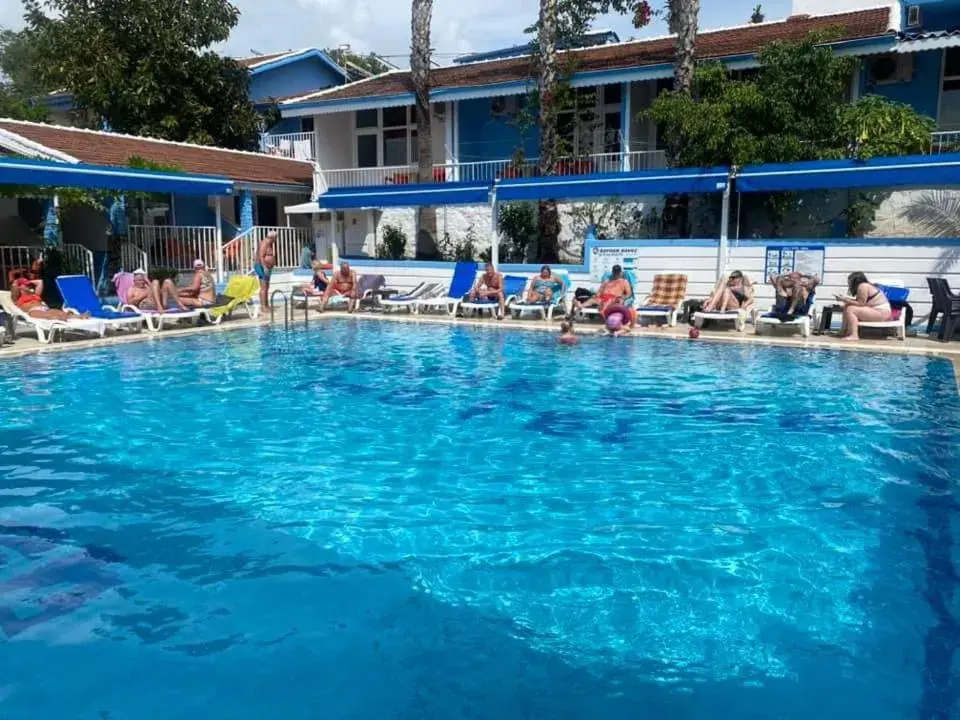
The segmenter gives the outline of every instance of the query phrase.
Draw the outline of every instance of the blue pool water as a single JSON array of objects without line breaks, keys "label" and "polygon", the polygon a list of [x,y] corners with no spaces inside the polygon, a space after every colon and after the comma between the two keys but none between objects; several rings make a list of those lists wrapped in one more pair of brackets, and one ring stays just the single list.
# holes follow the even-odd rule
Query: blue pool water
[{"label": "blue pool water", "polygon": [[589,338],[579,348],[559,348],[548,334],[337,320],[295,330],[260,329],[27,358],[0,369],[0,580],[0,717],[13,719],[322,718],[577,718],[938,719],[956,716],[959,607],[957,557],[960,406],[951,366],[942,360],[651,340],[635,342]]}]

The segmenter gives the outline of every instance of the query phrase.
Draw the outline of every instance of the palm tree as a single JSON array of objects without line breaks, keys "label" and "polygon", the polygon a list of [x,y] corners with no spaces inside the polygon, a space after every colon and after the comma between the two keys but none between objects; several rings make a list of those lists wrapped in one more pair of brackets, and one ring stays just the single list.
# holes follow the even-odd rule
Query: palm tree
[{"label": "palm tree", "polygon": [[[960,193],[954,191],[934,190],[923,192],[900,212],[901,217],[911,223],[918,233],[933,238],[960,238]],[[953,271],[960,259],[960,249],[952,248],[941,255],[934,269],[935,274],[944,274]]]},{"label": "palm tree", "polygon": [[[558,0],[540,0],[537,42],[537,57],[539,108],[538,122],[540,143],[538,170],[540,176],[555,175],[558,134],[556,125],[557,117],[556,96],[558,85],[557,35],[558,31]],[[540,230],[539,257],[541,262],[558,262],[558,240],[560,228],[558,212],[555,202],[540,201],[538,214]]]},{"label": "palm tree", "polygon": [[[412,15],[411,20],[412,38],[410,64],[412,81],[414,85],[418,150],[418,183],[434,183],[432,143],[432,115],[430,97],[431,80],[430,75],[431,52],[430,33],[432,14],[432,0],[412,0]],[[417,236],[416,241],[417,257],[436,258],[438,254],[436,212],[434,208],[420,206],[417,212]]]},{"label": "palm tree", "polygon": [[668,23],[670,31],[677,34],[675,57],[674,90],[687,93],[691,91],[694,75],[695,45],[700,4],[700,0],[669,0],[668,6],[669,14]]}]

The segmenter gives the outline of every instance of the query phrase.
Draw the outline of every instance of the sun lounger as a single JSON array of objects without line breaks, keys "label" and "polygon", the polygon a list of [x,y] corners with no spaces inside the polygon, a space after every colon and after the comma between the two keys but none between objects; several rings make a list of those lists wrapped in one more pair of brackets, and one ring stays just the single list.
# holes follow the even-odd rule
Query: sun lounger
[{"label": "sun lounger", "polygon": [[805,338],[810,336],[814,313],[815,293],[811,293],[808,297],[806,304],[789,320],[782,320],[783,315],[776,312],[776,306],[772,307],[769,313],[761,314],[755,310],[753,321],[756,335],[761,334],[761,328],[766,325],[785,327],[798,327]]},{"label": "sun lounger", "polygon": [[217,301],[209,311],[209,315],[215,322],[219,322],[223,317],[231,315],[234,310],[241,307],[245,309],[250,318],[258,318],[260,309],[256,301],[259,290],[259,281],[255,276],[247,275],[235,275],[230,278],[223,293],[217,297]]},{"label": "sun lounger", "polygon": [[469,293],[473,287],[478,269],[477,263],[470,261],[461,261],[456,264],[449,288],[446,294],[438,297],[419,299],[414,306],[415,312],[419,312],[426,309],[443,309],[451,315],[456,315],[465,295]]},{"label": "sun lounger", "polygon": [[906,316],[905,305],[910,292],[908,288],[885,284],[877,282],[876,287],[882,291],[887,298],[892,310],[891,319],[887,321],[860,321],[857,327],[862,327],[885,329],[893,329],[898,339],[905,342],[906,332]]},{"label": "sun lounger", "polygon": [[407,293],[395,295],[381,300],[381,308],[388,309],[402,308],[410,311],[414,310],[417,302],[421,299],[425,299],[437,296],[443,292],[441,285],[435,282],[422,282],[413,289]]},{"label": "sun lounger", "polygon": [[658,274],[653,277],[653,287],[651,293],[635,310],[638,319],[647,318],[661,318],[670,326],[676,325],[679,312],[685,298],[688,276],[681,274]]},{"label": "sun lounger", "polygon": [[[529,280],[524,276],[514,276],[508,275],[504,277],[504,287],[505,305],[508,312],[511,307],[511,304],[521,297]],[[460,304],[460,308],[464,310],[473,310],[482,313],[488,310],[492,313],[499,308],[499,304],[497,300],[484,298],[473,301],[465,300]]]},{"label": "sun lounger", "polygon": [[216,323],[216,319],[210,316],[210,308],[202,308],[186,310],[172,309],[167,309],[163,312],[141,309],[126,302],[128,291],[132,286],[132,273],[119,273],[113,277],[120,303],[118,310],[136,313],[143,317],[149,330],[157,332],[163,329],[165,323],[186,320],[198,321],[201,316],[206,316],[211,322]]},{"label": "sun lounger", "polygon": [[74,320],[64,321],[35,318],[16,306],[9,291],[0,291],[0,308],[14,319],[14,323],[23,323],[35,331],[38,341],[44,344],[49,344],[54,338],[57,333],[77,331],[103,337],[106,331],[106,324],[103,320],[78,318]]},{"label": "sun lounger", "polygon": [[562,285],[553,295],[550,302],[528,303],[522,299],[510,305],[510,311],[518,320],[524,312],[530,312],[538,314],[546,321],[552,321],[555,310],[559,308],[564,315],[567,310],[567,295],[571,285],[570,279],[567,273],[563,271],[555,271],[554,274],[562,280]]},{"label": "sun lounger", "polygon": [[[383,275],[360,275],[357,281],[357,308],[361,307],[364,301],[370,301],[374,298],[373,293],[381,289],[385,284],[385,279]],[[351,299],[344,295],[332,295],[328,301],[327,307],[329,308],[333,305],[348,305]]]},{"label": "sun lounger", "polygon": [[64,309],[77,314],[87,314],[91,317],[103,321],[108,329],[118,329],[129,328],[134,329],[138,332],[143,328],[144,318],[136,313],[120,312],[108,305],[104,305],[97,296],[90,278],[85,275],[65,275],[56,278],[56,282],[64,302]]},{"label": "sun lounger", "polygon": [[722,312],[695,312],[693,317],[694,325],[698,328],[702,328],[706,321],[727,322],[733,321],[737,331],[743,331],[750,309],[746,309],[734,310]]}]

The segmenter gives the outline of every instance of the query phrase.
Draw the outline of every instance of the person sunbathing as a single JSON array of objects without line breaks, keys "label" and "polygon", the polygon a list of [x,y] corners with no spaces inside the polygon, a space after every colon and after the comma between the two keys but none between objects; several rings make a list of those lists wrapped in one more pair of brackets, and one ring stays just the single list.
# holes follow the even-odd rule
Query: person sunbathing
[{"label": "person sunbathing", "polygon": [[356,273],[352,271],[348,263],[344,261],[333,275],[330,282],[324,292],[319,312],[325,311],[331,297],[340,296],[348,298],[348,312],[354,312],[357,296],[357,288],[358,284]]},{"label": "person sunbathing", "polygon": [[166,310],[188,310],[187,306],[179,296],[178,289],[170,278],[164,280],[162,286],[158,280],[149,281],[146,271],[138,268],[134,273],[134,283],[127,293],[126,304],[142,310],[162,313]]},{"label": "person sunbathing", "polygon": [[194,276],[190,286],[178,289],[178,296],[185,305],[205,306],[212,306],[216,301],[216,285],[211,272],[207,269],[203,260],[199,259],[194,261]]},{"label": "person sunbathing", "polygon": [[43,287],[43,280],[31,280],[24,278],[18,278],[11,287],[11,298],[17,307],[31,317],[41,319],[63,321],[80,318],[86,319],[90,317],[89,313],[84,313],[79,315],[61,310],[50,309],[42,299]]},{"label": "person sunbathing", "polygon": [[487,263],[484,272],[477,280],[467,297],[470,302],[474,302],[478,299],[496,300],[498,304],[498,319],[503,319],[505,312],[504,280],[502,274],[498,273],[493,263]]},{"label": "person sunbathing", "polygon": [[323,270],[323,264],[317,260],[312,263],[313,274],[311,281],[301,286],[301,289],[305,296],[310,297],[322,297],[328,288],[329,280]]},{"label": "person sunbathing", "polygon": [[621,265],[613,265],[611,272],[611,277],[601,284],[596,294],[585,300],[576,302],[577,307],[582,310],[587,307],[600,306],[601,313],[609,307],[616,303],[621,304],[634,293],[629,280],[624,275]]},{"label": "person sunbathing", "polygon": [[562,289],[563,285],[563,280],[553,274],[549,266],[544,264],[541,269],[539,274],[534,280],[527,294],[526,301],[529,304],[543,303],[548,304],[552,302],[554,295]]},{"label": "person sunbathing", "polygon": [[807,307],[807,302],[821,281],[818,276],[805,275],[797,271],[793,271],[779,275],[772,275],[769,280],[770,284],[774,287],[776,294],[775,313],[786,316],[795,316],[799,310]]},{"label": "person sunbathing", "polygon": [[721,281],[710,298],[703,304],[702,312],[726,312],[745,308],[752,304],[754,293],[752,284],[749,280],[740,270],[731,273],[725,281]]}]

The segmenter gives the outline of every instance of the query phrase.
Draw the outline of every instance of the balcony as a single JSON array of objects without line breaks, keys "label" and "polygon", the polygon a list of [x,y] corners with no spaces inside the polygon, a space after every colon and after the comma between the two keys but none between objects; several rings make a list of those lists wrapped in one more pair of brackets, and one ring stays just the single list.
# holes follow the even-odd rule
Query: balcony
[{"label": "balcony", "polygon": [[301,133],[277,134],[265,133],[261,135],[260,144],[260,151],[265,154],[312,162],[316,160],[315,141],[315,135],[311,132]]},{"label": "balcony", "polygon": [[[558,160],[555,167],[555,174],[565,176],[659,169],[665,167],[666,161],[664,150],[624,153],[606,153]],[[436,183],[459,181],[493,183],[496,179],[509,178],[534,177],[538,175],[538,159],[530,158],[519,162],[509,159],[434,165],[432,181]],[[322,174],[328,188],[343,187],[366,187],[393,184],[412,184],[418,182],[418,170],[415,165],[393,166],[323,170]]]},{"label": "balcony", "polygon": [[960,130],[952,130],[950,131],[939,131],[932,133],[931,140],[931,154],[940,154],[945,153],[960,152]]}]

